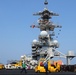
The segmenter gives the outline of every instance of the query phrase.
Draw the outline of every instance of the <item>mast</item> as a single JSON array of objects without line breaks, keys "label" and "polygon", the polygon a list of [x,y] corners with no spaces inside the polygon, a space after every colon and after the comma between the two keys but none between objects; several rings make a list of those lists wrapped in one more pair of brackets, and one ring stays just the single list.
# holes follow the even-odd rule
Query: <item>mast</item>
[{"label": "mast", "polygon": [[38,19],[38,25],[32,25],[31,27],[35,28],[39,28],[40,30],[41,31],[39,36],[38,37],[38,42],[37,40],[33,40],[32,45],[32,55],[33,59],[37,60],[42,57],[45,58],[49,57],[52,58],[54,57],[55,53],[55,49],[59,47],[58,41],[53,39],[52,36],[55,36],[54,31],[55,28],[59,28],[63,27],[55,24],[53,24],[53,22],[49,19],[52,19],[52,16],[59,16],[59,14],[53,12],[48,10],[47,7],[48,3],[47,0],[45,0],[44,5],[46,6],[43,11],[32,14],[35,16],[37,16],[37,15],[41,17]]}]

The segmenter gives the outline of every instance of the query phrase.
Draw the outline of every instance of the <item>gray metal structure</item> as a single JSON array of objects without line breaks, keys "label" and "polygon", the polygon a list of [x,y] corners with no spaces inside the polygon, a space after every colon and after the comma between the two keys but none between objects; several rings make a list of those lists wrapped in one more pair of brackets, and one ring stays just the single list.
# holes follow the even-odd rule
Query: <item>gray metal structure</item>
[{"label": "gray metal structure", "polygon": [[67,59],[67,63],[68,65],[70,63],[70,59],[72,56],[75,57],[75,55],[71,55],[70,57],[70,55],[66,55],[62,53],[55,49],[59,48],[59,44],[58,41],[53,38],[53,36],[55,36],[54,30],[56,29],[54,28],[62,28],[62,26],[54,24],[50,19],[53,17],[51,16],[59,16],[59,14],[53,12],[48,10],[47,7],[48,3],[47,0],[45,0],[44,4],[45,4],[46,7],[45,7],[43,11],[33,14],[34,15],[36,16],[37,15],[41,17],[38,19],[38,25],[33,25],[30,27],[35,28],[39,28],[40,30],[41,31],[39,37],[38,35],[38,40],[34,39],[36,40],[33,40],[32,45],[32,58],[36,60],[39,60],[41,58],[46,58],[46,60],[56,57],[63,57]]}]

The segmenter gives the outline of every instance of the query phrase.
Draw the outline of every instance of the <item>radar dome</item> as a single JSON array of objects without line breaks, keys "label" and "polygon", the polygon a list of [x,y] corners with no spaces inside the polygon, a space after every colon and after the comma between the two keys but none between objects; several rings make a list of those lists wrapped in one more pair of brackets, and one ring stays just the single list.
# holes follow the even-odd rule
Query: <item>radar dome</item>
[{"label": "radar dome", "polygon": [[56,40],[54,40],[53,43],[56,44],[59,42]]},{"label": "radar dome", "polygon": [[41,31],[40,35],[43,37],[45,37],[49,34],[45,31]]},{"label": "radar dome", "polygon": [[35,39],[34,38],[33,43],[36,43],[38,41]]},{"label": "radar dome", "polygon": [[59,46],[58,42],[59,41],[55,40],[53,42],[56,47],[58,48]]},{"label": "radar dome", "polygon": [[35,38],[32,43],[34,44],[38,44],[39,42],[39,40],[38,42]]}]

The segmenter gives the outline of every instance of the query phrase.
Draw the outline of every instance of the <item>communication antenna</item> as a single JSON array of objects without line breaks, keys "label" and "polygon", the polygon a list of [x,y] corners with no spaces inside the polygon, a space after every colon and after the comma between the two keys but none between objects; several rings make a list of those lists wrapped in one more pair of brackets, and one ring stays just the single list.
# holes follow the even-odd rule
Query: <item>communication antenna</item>
[{"label": "communication antenna", "polygon": [[47,0],[45,0],[44,5],[46,5],[46,8],[48,4]]}]

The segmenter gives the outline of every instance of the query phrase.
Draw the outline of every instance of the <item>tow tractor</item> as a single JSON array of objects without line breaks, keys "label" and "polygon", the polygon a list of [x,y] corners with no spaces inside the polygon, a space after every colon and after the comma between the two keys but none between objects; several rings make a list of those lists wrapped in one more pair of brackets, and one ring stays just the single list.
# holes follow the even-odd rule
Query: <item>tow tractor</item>
[{"label": "tow tractor", "polygon": [[[46,72],[46,70],[44,66],[44,64],[48,65],[48,72],[60,72],[61,68],[62,62],[61,60],[57,61],[56,61],[49,59],[50,57],[49,55],[47,59],[47,57],[45,58],[40,58],[40,61],[39,59],[38,64],[35,68],[35,72]],[[61,62],[61,63],[60,64],[60,62]]]}]

